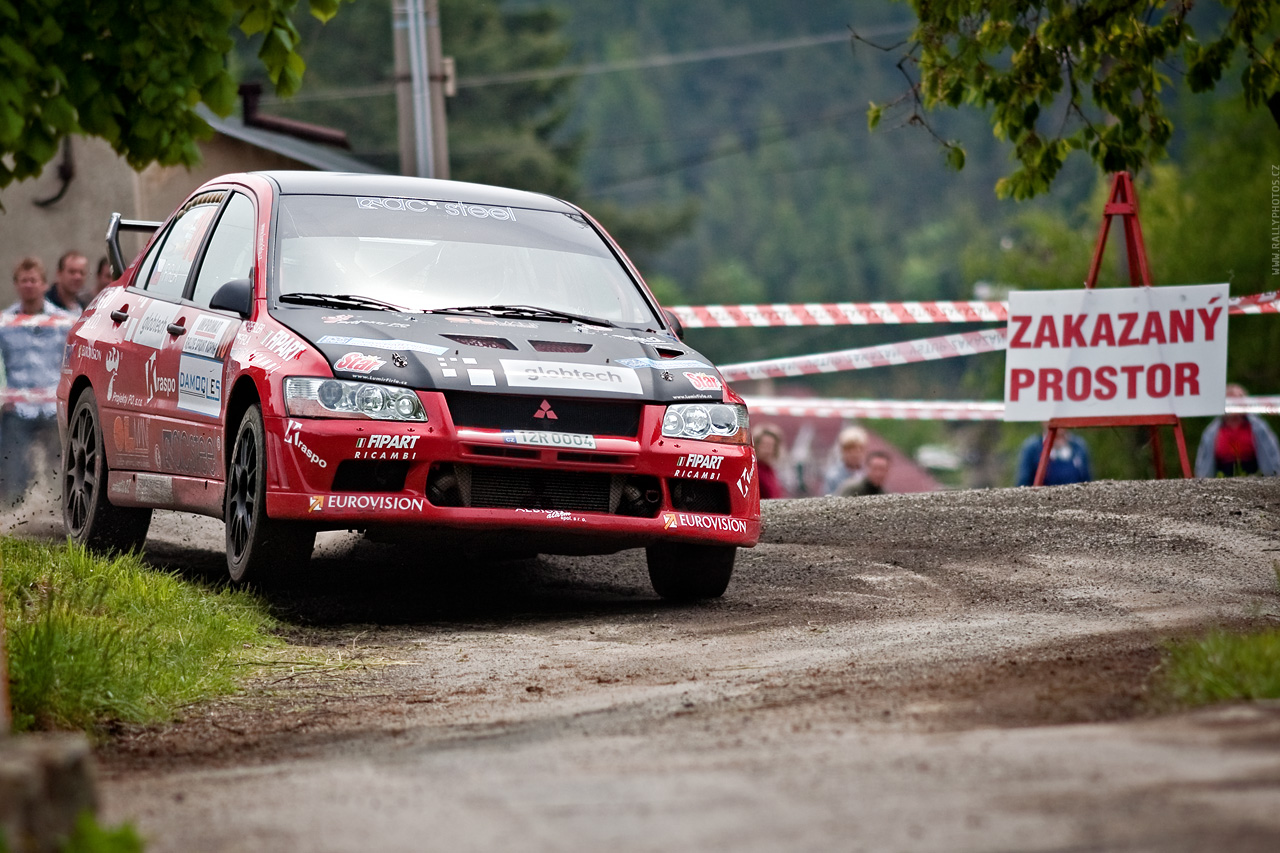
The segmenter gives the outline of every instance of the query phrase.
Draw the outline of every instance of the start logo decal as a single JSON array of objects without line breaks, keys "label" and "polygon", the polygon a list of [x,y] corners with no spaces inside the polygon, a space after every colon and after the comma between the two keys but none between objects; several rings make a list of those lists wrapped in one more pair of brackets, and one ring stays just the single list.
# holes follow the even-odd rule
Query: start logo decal
[{"label": "start logo decal", "polygon": [[708,373],[698,372],[684,372],[684,375],[697,391],[721,391],[723,387],[721,380],[717,377]]},{"label": "start logo decal", "polygon": [[684,528],[693,528],[712,531],[745,534],[748,526],[744,520],[727,516],[722,516],[677,512],[663,512],[664,530]]},{"label": "start logo decal", "polygon": [[345,371],[355,373],[370,373],[387,363],[378,356],[357,352],[348,352],[339,359],[334,365],[334,371]]},{"label": "start logo decal", "polygon": [[596,449],[595,436],[588,434],[579,434],[543,431],[519,430],[502,430],[504,443],[521,445],[578,449]]},{"label": "start logo decal", "polygon": [[366,437],[357,438],[353,459],[396,459],[403,460],[416,459],[416,443],[422,437],[417,435],[374,434]]},{"label": "start logo decal", "polygon": [[644,393],[635,369],[610,365],[596,365],[565,362],[500,359],[508,385],[513,387],[552,388],[632,394]]}]

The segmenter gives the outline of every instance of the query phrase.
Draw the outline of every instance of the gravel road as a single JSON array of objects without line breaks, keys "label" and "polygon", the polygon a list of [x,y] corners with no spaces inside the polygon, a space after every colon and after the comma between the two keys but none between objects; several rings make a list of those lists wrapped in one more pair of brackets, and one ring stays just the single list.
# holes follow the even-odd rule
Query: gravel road
[{"label": "gravel road", "polygon": [[[1220,626],[1274,626],[1280,618],[1280,480],[1219,481],[1111,482],[1055,488],[766,502],[763,542],[742,554],[725,598],[699,607],[662,604],[649,590],[641,553],[484,564],[457,555],[373,545],[349,534],[325,534],[308,584],[270,594],[272,603],[296,628],[291,639],[352,662],[345,670],[267,678],[241,697],[193,710],[187,721],[163,729],[126,732],[100,751],[104,818],[135,820],[155,851],[814,850],[1280,850],[1280,703],[1267,701],[1162,715],[1148,689],[1166,640]],[[147,555],[158,566],[217,577],[222,563],[220,524],[186,516],[158,513]],[[34,520],[28,532],[51,535]]]}]

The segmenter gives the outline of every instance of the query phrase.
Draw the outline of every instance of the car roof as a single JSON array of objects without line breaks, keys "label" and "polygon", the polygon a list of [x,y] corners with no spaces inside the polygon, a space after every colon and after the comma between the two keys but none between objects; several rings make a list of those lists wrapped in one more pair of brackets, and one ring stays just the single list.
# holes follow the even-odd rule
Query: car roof
[{"label": "car roof", "polygon": [[377,175],[345,172],[299,171],[265,171],[253,173],[272,180],[284,195],[305,194],[365,196],[395,198],[421,198],[563,212],[578,212],[576,207],[549,195],[474,183],[389,175]]}]

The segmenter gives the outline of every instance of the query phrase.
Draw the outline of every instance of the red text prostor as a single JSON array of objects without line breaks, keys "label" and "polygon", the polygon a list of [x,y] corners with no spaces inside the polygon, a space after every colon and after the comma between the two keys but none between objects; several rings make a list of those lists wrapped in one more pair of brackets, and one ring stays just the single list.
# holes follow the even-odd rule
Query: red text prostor
[{"label": "red text prostor", "polygon": [[1075,367],[1064,371],[1058,368],[1014,368],[1010,374],[1010,402],[1020,402],[1024,393],[1030,393],[1038,402],[1070,400],[1078,402],[1092,399],[1107,401],[1120,395],[1122,399],[1157,399],[1200,395],[1199,365],[1193,362],[1180,362],[1171,366],[1166,364],[1087,367]]}]

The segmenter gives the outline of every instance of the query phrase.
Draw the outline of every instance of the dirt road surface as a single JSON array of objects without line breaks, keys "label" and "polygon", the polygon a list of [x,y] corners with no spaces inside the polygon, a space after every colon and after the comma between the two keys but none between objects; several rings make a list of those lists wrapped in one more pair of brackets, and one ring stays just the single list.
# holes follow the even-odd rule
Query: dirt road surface
[{"label": "dirt road surface", "polygon": [[[991,850],[1276,851],[1280,841],[1280,702],[1251,703],[1159,714],[1147,689],[1166,640],[1220,626],[1280,625],[1280,481],[1250,480],[1103,484],[1055,488],[766,502],[763,542],[742,554],[725,598],[699,606],[664,605],[650,592],[641,554],[492,563],[373,545],[349,534],[325,534],[308,583],[270,594],[272,603],[297,629],[290,639],[352,662],[347,669],[269,676],[242,696],[197,709],[174,727],[126,732],[100,752],[105,820],[134,820],[156,851],[666,851]],[[157,566],[216,577],[221,570],[221,526],[187,516],[158,513],[147,555]],[[33,518],[28,533],[58,535]]]}]

